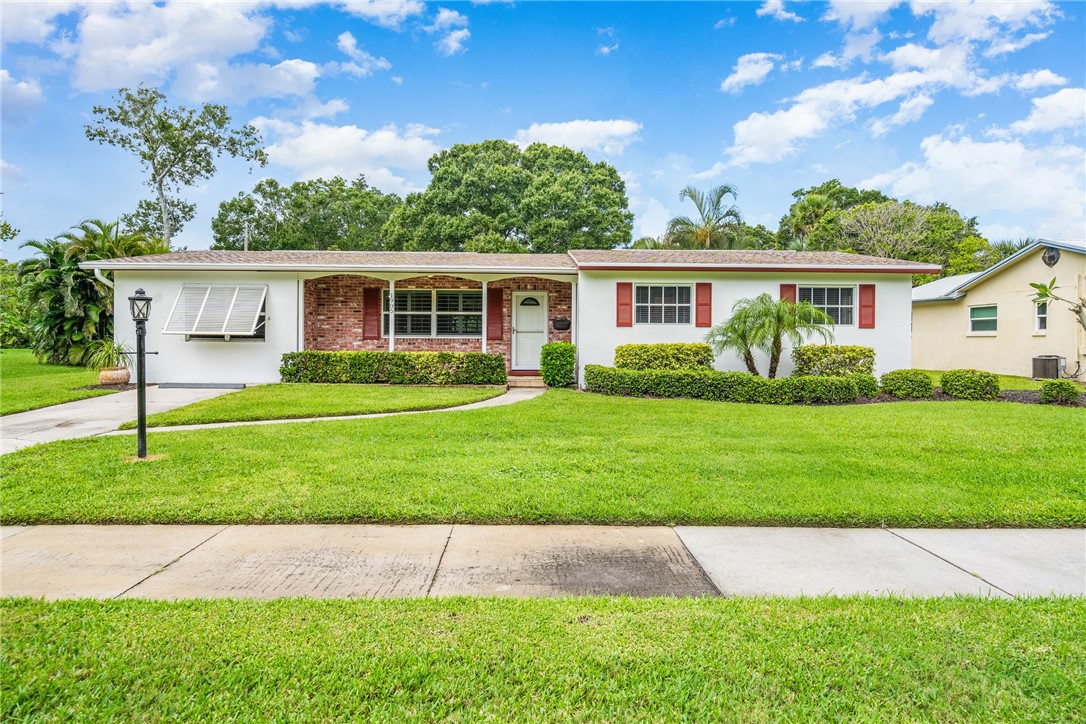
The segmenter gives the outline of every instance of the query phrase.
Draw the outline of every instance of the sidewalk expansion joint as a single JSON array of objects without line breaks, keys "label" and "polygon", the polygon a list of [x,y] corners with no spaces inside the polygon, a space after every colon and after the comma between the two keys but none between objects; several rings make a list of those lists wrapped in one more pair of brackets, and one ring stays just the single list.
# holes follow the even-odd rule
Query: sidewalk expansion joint
[{"label": "sidewalk expansion joint", "polygon": [[701,562],[686,545],[685,541],[675,528],[675,526],[669,526],[672,532],[682,545],[683,549],[698,568],[704,579],[709,585],[712,591],[719,597],[725,597],[725,594],[721,591],[712,578],[704,568]]},{"label": "sidewalk expansion joint", "polygon": [[425,597],[430,597],[433,588],[445,554],[452,536],[455,524],[450,524],[449,531],[442,551],[433,573],[426,592]]},{"label": "sidewalk expansion joint", "polygon": [[231,525],[225,525],[206,538],[182,553],[175,558],[111,598],[115,601],[151,578],[165,571],[171,566],[224,531],[231,527]]},{"label": "sidewalk expansion joint", "polygon": [[970,571],[954,562],[911,540],[889,528],[883,527],[886,532],[944,562],[974,578],[978,579],[992,588],[1001,592],[1013,599],[1018,597],[1011,592],[1006,590],[983,577]]}]

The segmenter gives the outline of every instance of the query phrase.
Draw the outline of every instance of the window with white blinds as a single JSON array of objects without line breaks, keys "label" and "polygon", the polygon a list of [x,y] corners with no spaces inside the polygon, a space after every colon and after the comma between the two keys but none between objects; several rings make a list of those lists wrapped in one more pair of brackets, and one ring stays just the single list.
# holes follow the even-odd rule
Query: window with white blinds
[{"label": "window with white blinds", "polygon": [[184,285],[179,293],[163,331],[167,334],[208,337],[265,337],[267,285]]}]

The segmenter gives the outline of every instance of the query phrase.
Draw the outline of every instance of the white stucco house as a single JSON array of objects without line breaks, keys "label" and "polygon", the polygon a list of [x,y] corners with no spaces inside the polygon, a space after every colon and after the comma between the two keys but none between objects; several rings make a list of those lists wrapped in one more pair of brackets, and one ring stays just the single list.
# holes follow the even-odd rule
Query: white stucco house
[{"label": "white stucco house", "polygon": [[[160,353],[148,359],[148,382],[204,384],[277,382],[282,354],[302,350],[477,351],[502,354],[510,375],[537,375],[542,344],[566,340],[577,344],[578,364],[612,365],[615,346],[630,342],[702,342],[709,327],[727,320],[736,301],[766,292],[795,300],[809,300],[835,318],[835,343],[874,347],[878,373],[910,366],[911,275],[939,272],[931,265],[835,252],[743,251],[575,250],[565,254],[491,254],[435,252],[243,251],[190,251],[87,262],[82,267],[113,275],[117,339],[131,344],[135,337],[126,299],[140,287],[154,298],[147,340],[148,350]],[[715,360],[719,369],[745,369],[739,358],[726,355]],[[784,359],[780,374],[790,373],[791,359]]]}]

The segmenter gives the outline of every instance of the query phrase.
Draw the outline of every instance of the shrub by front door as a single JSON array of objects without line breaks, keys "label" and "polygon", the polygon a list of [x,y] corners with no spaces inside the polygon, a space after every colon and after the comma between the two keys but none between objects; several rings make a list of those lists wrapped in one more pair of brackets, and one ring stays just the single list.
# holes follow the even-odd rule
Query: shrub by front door
[{"label": "shrub by front door", "polygon": [[514,292],[512,298],[513,307],[512,316],[512,355],[511,366],[513,370],[539,370],[541,349],[546,342],[547,295],[541,292]]}]

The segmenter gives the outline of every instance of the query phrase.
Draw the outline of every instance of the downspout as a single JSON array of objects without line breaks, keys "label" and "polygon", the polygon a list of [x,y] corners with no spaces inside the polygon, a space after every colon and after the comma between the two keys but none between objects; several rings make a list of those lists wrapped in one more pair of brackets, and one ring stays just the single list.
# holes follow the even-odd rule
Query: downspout
[{"label": "downspout", "polygon": [[114,290],[114,283],[103,275],[102,270],[96,267],[93,270],[95,278],[109,288]]}]

